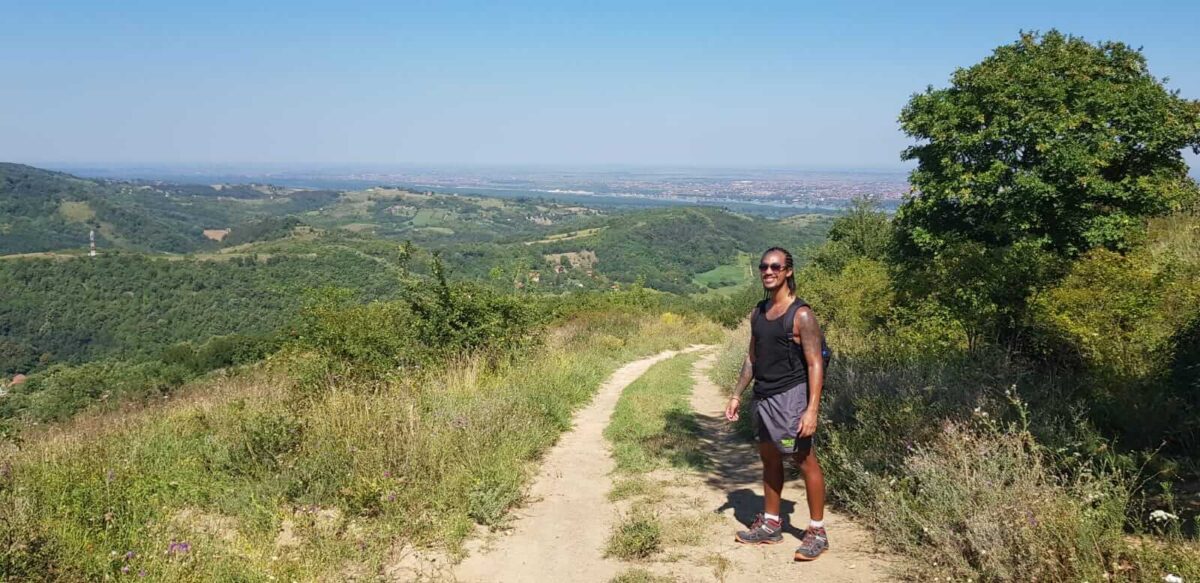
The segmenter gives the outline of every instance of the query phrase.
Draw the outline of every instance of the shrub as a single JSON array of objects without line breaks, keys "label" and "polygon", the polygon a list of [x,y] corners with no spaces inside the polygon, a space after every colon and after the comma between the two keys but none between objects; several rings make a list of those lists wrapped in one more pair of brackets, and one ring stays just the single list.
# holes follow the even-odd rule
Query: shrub
[{"label": "shrub", "polygon": [[672,583],[675,579],[656,575],[651,572],[644,569],[636,568],[626,570],[609,581],[609,583]]},{"label": "shrub", "polygon": [[195,376],[186,366],[158,361],[140,362],[112,361],[98,361],[75,366],[58,365],[31,377],[28,381],[14,388],[11,395],[0,401],[0,417],[23,417],[35,421],[49,421],[66,419],[77,412],[101,402],[111,403],[162,396],[168,394]]},{"label": "shrub", "polygon": [[656,518],[647,514],[639,514],[622,520],[610,537],[606,545],[605,556],[628,560],[649,558],[660,551],[662,547],[662,526]]},{"label": "shrub", "polygon": [[270,411],[246,411],[244,402],[234,402],[232,407],[233,421],[236,431],[230,442],[234,444],[229,453],[226,469],[234,474],[251,475],[276,471],[281,467],[282,457],[294,450],[300,443],[302,427],[301,422],[286,412]]}]

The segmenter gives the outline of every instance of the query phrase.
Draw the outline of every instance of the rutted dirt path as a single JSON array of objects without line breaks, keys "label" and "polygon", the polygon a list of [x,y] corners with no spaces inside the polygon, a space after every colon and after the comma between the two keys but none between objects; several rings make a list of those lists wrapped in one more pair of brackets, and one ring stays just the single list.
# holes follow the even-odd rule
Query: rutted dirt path
[{"label": "rutted dirt path", "polygon": [[603,434],[622,391],[654,364],[678,354],[711,348],[707,346],[694,346],[682,351],[668,351],[627,364],[614,373],[602,386],[590,404],[576,415],[573,429],[566,433],[546,456],[529,492],[531,504],[516,511],[513,531],[474,550],[454,571],[454,578],[462,582],[531,583],[543,581],[582,583],[608,581],[625,569],[622,562],[602,557],[615,517],[607,498],[614,464],[609,455],[609,445]]},{"label": "rutted dirt path", "polygon": [[[709,354],[696,361],[692,374],[694,383],[691,405],[700,429],[700,438],[709,458],[709,467],[703,472],[671,471],[654,472],[668,494],[660,505],[660,516],[668,529],[673,522],[703,529],[698,545],[679,548],[664,561],[641,565],[644,569],[681,581],[720,581],[724,583],[772,581],[864,582],[892,580],[892,561],[876,551],[868,533],[845,516],[826,509],[825,516],[831,547],[817,562],[793,563],[792,555],[809,517],[801,479],[787,480],[784,488],[785,542],[777,545],[746,546],[735,543],[733,534],[753,520],[762,507],[761,468],[754,445],[736,434],[732,426],[724,420],[725,393],[707,377],[716,355]],[[706,512],[709,518],[695,520]]]},{"label": "rutted dirt path", "polygon": [[707,346],[694,346],[682,351],[669,351],[624,365],[605,382],[590,405],[577,414],[574,426],[547,455],[529,491],[530,504],[514,512],[513,529],[507,534],[477,540],[468,545],[469,556],[441,578],[467,583],[539,582],[604,583],[634,567],[679,581],[757,582],[767,580],[799,580],[829,582],[874,582],[890,580],[889,558],[875,551],[868,533],[840,514],[825,511],[832,549],[814,563],[793,563],[791,555],[801,533],[793,524],[803,527],[808,518],[801,480],[790,480],[785,487],[783,508],[788,534],[783,545],[749,547],[736,544],[732,535],[762,509],[760,469],[753,445],[736,435],[723,416],[726,395],[707,376],[716,357],[711,352],[698,360],[692,371],[694,389],[690,401],[710,463],[706,471],[659,470],[648,476],[662,488],[655,508],[665,528],[694,529],[689,546],[671,547],[654,560],[632,563],[604,557],[605,544],[619,516],[629,508],[629,501],[613,503],[606,498],[613,485],[613,464],[603,434],[623,390],[655,364],[681,353],[712,349]]}]

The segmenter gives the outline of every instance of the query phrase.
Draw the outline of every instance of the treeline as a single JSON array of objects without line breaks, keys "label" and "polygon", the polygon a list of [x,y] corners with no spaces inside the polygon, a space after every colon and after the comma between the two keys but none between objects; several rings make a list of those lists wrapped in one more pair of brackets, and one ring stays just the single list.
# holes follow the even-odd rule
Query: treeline
[{"label": "treeline", "polygon": [[281,238],[292,234],[296,227],[304,225],[303,221],[295,217],[288,216],[286,217],[271,217],[234,226],[222,241],[225,246],[231,246],[260,241]]},{"label": "treeline", "polygon": [[386,298],[396,293],[396,275],[384,260],[332,246],[318,253],[244,256],[218,260],[165,260],[135,254],[107,253],[97,257],[66,260],[10,260],[0,262],[0,288],[4,289],[5,301],[0,304],[0,369],[3,373],[28,372],[55,363],[74,363],[103,358],[133,358],[154,356],[165,347],[181,342],[204,342],[209,336],[274,333],[293,314],[305,290],[332,286],[358,290],[364,299]]}]

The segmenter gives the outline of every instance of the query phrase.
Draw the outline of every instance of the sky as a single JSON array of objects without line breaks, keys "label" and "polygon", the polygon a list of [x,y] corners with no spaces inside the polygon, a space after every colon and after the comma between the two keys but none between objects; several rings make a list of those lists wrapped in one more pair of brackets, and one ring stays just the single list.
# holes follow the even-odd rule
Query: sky
[{"label": "sky", "polygon": [[138,1],[0,0],[0,160],[37,164],[229,164],[650,165],[901,170],[900,151],[911,142],[898,130],[897,114],[913,92],[946,84],[954,68],[972,65],[1025,30],[1057,29],[1092,40],[1117,40],[1142,47],[1154,74],[1189,98],[1200,98],[1200,63],[1193,40],[1200,25],[1200,2],[1091,0],[883,2],[534,1],[483,2],[142,0]]}]

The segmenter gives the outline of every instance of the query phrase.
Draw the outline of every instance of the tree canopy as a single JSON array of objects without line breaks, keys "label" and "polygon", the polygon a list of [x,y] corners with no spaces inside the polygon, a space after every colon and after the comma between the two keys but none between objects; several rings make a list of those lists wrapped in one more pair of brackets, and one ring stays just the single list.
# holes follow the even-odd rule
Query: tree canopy
[{"label": "tree canopy", "polygon": [[895,248],[910,294],[933,299],[953,311],[972,339],[995,335],[1012,339],[1024,319],[1029,296],[1062,277],[1069,261],[1094,248],[1126,253],[1145,236],[1148,217],[1164,215],[1196,203],[1200,190],[1188,174],[1183,150],[1200,151],[1200,102],[1182,98],[1150,73],[1143,53],[1117,41],[1096,44],[1054,31],[1043,34],[1028,33],[975,65],[955,71],[948,88],[930,89],[913,96],[900,115],[901,128],[918,141],[901,155],[918,163],[910,178],[913,190],[896,214]]},{"label": "tree canopy", "polygon": [[1060,256],[1075,256],[1093,247],[1127,250],[1144,230],[1143,217],[1168,213],[1197,198],[1197,184],[1188,177],[1182,149],[1200,152],[1200,102],[1183,99],[1150,73],[1143,53],[1119,42],[1090,43],[1052,30],[1046,34],[1026,33],[1016,42],[998,48],[979,64],[954,72],[949,88],[931,89],[913,96],[899,118],[904,132],[920,141],[905,151],[902,158],[919,163],[910,176],[914,192],[897,213],[901,242],[907,255],[929,255],[955,240],[972,240],[991,247],[1008,246],[1025,239]]}]

